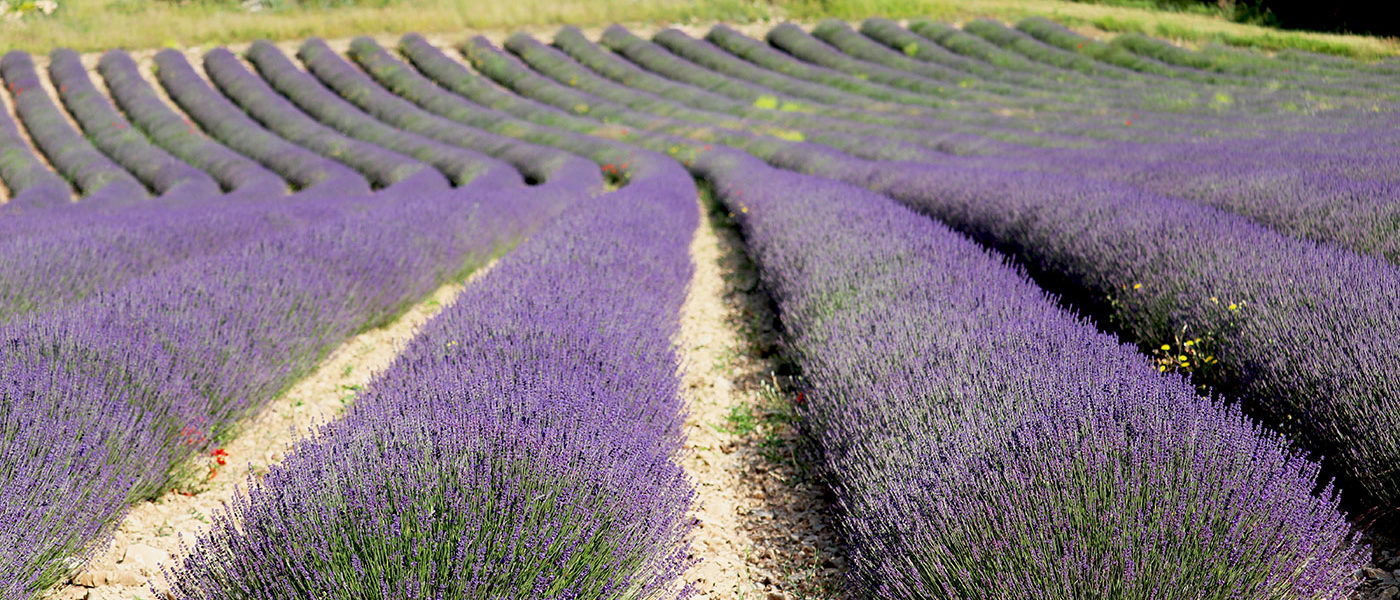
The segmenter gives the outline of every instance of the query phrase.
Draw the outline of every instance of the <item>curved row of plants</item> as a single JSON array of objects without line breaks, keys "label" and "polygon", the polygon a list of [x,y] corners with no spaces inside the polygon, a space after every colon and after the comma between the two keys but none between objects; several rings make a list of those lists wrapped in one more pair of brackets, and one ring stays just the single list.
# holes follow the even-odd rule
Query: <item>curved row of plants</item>
[{"label": "curved row of plants", "polygon": [[675,458],[683,439],[678,360],[672,346],[690,277],[689,240],[698,220],[694,183],[679,165],[660,157],[635,154],[627,170],[629,184],[617,191],[577,202],[461,293],[453,306],[429,322],[392,366],[360,393],[349,415],[319,429],[224,513],[169,573],[175,598],[648,598],[685,596],[678,578],[688,565],[692,485]]},{"label": "curved row of plants", "polygon": [[144,134],[133,127],[94,86],[77,52],[58,48],[51,53],[48,70],[60,100],[94,146],[136,177],[157,194],[168,194],[182,201],[205,199],[219,194],[222,190],[208,174],[175,157],[152,143]]},{"label": "curved row of plants", "polygon": [[[889,195],[1019,259],[1047,285],[1102,315],[1147,351],[1201,339],[1203,355],[1187,361],[1197,377],[1243,402],[1255,415],[1326,457],[1347,483],[1346,491],[1374,505],[1398,506],[1400,441],[1395,422],[1400,352],[1386,348],[1383,341],[1400,333],[1400,321],[1395,320],[1400,277],[1392,265],[1361,255],[1291,239],[1235,215],[1123,185],[1066,175],[944,165],[864,161],[813,144],[767,140],[750,145],[772,164],[862,185]],[[483,42],[478,41],[468,57],[484,55]]]},{"label": "curved row of plants", "polygon": [[591,187],[576,178],[528,188],[521,185],[498,187],[503,177],[482,178],[493,185],[404,195],[183,262],[97,293],[70,307],[5,324],[6,345],[0,355],[6,377],[0,407],[0,456],[6,456],[0,513],[0,563],[5,597],[24,597],[54,584],[80,565],[129,504],[166,488],[180,462],[225,436],[238,422],[307,371],[327,351],[359,330],[382,323],[450,278],[459,277],[529,234],[565,205],[597,192],[602,179],[595,175]]},{"label": "curved row of plants", "polygon": [[282,96],[265,80],[252,72],[228,49],[216,48],[203,57],[205,71],[220,90],[265,127],[301,147],[346,164],[363,175],[378,189],[394,186],[398,189],[413,190],[443,189],[450,185],[445,176],[428,164],[404,154],[364,141],[347,136],[320,122],[298,109],[289,99]]},{"label": "curved row of plants", "polygon": [[43,88],[31,57],[22,51],[11,51],[0,58],[0,74],[13,100],[16,114],[24,125],[34,143],[58,172],[71,181],[89,202],[98,205],[116,205],[133,203],[149,199],[149,193],[137,179],[98,150],[66,120],[62,112]]},{"label": "curved row of plants", "polygon": [[251,199],[277,197],[286,194],[288,184],[280,175],[207,136],[191,121],[180,115],[159,96],[153,86],[141,75],[137,63],[123,50],[110,50],[101,56],[97,67],[114,101],[131,122],[154,142],[181,159],[209,173],[224,189],[238,197]]},{"label": "curved row of plants", "polygon": [[157,78],[172,100],[203,129],[219,142],[275,171],[302,192],[338,196],[361,195],[370,191],[369,182],[351,168],[291,142],[266,129],[202,78],[189,63],[183,54],[173,49],[166,49],[157,53],[154,58]]}]

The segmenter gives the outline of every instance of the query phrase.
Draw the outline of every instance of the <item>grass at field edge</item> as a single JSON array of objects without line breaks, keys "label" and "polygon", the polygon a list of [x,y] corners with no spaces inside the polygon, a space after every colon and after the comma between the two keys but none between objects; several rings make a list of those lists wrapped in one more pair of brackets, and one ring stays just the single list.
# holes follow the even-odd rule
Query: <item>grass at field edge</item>
[{"label": "grass at field edge", "polygon": [[31,14],[18,21],[0,23],[0,51],[19,49],[41,54],[62,46],[86,53],[114,48],[136,49],[230,44],[258,39],[283,40],[314,36],[333,38],[415,31],[425,33],[506,30],[520,27],[561,25],[600,26],[613,23],[660,24],[713,22],[812,21],[830,16],[855,21],[871,16],[898,18],[926,17],[957,22],[983,17],[1012,22],[1030,16],[1045,16],[1077,28],[1112,33],[1128,31],[1140,32],[1192,45],[1219,43],[1262,50],[1298,49],[1364,59],[1400,55],[1400,39],[1289,31],[1230,22],[1217,15],[1048,0],[514,0],[504,3],[481,3],[474,0],[425,0],[408,5],[404,0],[352,0],[354,5],[331,8],[301,7],[249,12],[235,1],[140,2],[133,0],[60,0],[58,11],[49,16]]}]

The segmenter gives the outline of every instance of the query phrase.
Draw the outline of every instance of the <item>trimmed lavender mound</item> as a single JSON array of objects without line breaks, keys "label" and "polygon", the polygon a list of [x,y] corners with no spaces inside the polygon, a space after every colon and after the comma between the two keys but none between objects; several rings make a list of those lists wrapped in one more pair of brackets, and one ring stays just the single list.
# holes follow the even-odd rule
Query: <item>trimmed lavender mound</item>
[{"label": "trimmed lavender mound", "polygon": [[6,375],[0,394],[0,598],[35,595],[80,566],[93,541],[107,533],[129,503],[161,489],[173,464],[206,446],[309,369],[327,351],[360,330],[380,324],[451,277],[458,276],[528,235],[566,204],[601,188],[601,176],[589,181],[571,177],[553,185],[499,187],[510,178],[482,176],[487,185],[396,196],[355,211],[191,260],[96,294],[65,309],[16,321],[0,329],[0,369]]},{"label": "trimmed lavender mound", "polygon": [[1345,598],[1363,556],[1328,484],[1316,495],[1320,467],[1230,406],[1199,396],[1182,376],[1159,374],[1145,357],[1062,308],[1001,257],[884,197],[850,185],[773,169],[750,157],[717,150],[702,155],[696,165],[738,220],[766,285],[777,299],[790,351],[804,372],[805,401],[799,407],[825,458],[843,514],[842,529],[851,548],[853,594],[881,598],[968,598],[996,596],[1001,590],[1026,590],[1037,598],[1203,599],[1260,598]]},{"label": "trimmed lavender mound", "polygon": [[682,442],[678,363],[671,347],[691,270],[687,245],[697,220],[694,185],[679,166],[652,155],[622,190],[579,203],[501,262],[425,328],[399,359],[358,397],[351,413],[298,444],[286,461],[250,487],[250,498],[231,505],[170,574],[175,599],[252,598],[670,598],[689,595],[674,579],[686,568],[692,487],[674,457]]}]

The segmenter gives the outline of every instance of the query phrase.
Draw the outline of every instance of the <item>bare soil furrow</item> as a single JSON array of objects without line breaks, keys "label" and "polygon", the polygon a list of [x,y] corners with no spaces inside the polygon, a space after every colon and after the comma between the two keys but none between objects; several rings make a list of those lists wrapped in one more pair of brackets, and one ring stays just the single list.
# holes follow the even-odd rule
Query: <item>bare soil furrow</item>
[{"label": "bare soil furrow", "polygon": [[171,565],[179,554],[181,537],[190,543],[207,529],[215,511],[245,488],[249,478],[259,478],[283,459],[288,449],[312,428],[337,417],[353,402],[356,392],[390,364],[428,319],[453,302],[463,287],[490,270],[494,262],[476,271],[466,282],[445,284],[390,325],[363,333],[336,348],[315,371],[272,402],[260,414],[246,422],[230,442],[189,466],[195,482],[133,507],[106,546],[86,569],[46,596],[53,600],[150,600],[152,584],[163,587],[159,564]]},{"label": "bare soil furrow", "polygon": [[835,598],[833,581],[841,565],[821,488],[801,467],[786,377],[776,355],[776,320],[740,238],[726,214],[713,212],[699,227],[691,247],[695,273],[682,315],[679,348],[684,361],[683,390],[688,402],[687,438],[682,463],[696,483],[698,502],[694,514],[699,524],[691,550],[700,561],[686,576],[702,599],[742,599]]}]

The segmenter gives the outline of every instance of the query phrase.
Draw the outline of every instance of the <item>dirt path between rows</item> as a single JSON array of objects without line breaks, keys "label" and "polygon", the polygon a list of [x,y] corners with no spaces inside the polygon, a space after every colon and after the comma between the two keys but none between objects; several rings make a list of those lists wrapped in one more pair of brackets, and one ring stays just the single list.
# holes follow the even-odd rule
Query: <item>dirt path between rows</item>
[{"label": "dirt path between rows", "polygon": [[697,485],[697,530],[691,554],[702,561],[685,575],[702,599],[780,600],[802,598],[835,598],[834,583],[841,564],[821,487],[799,471],[793,457],[797,440],[791,422],[790,398],[776,356],[776,320],[767,297],[759,288],[756,270],[745,253],[742,240],[725,212],[711,212],[698,228],[690,250],[696,271],[682,314],[679,344],[684,366],[682,388],[689,410],[682,463]]},{"label": "dirt path between rows", "polygon": [[151,600],[151,586],[164,587],[158,564],[173,564],[183,535],[188,543],[208,529],[212,514],[244,487],[249,476],[259,477],[284,458],[285,450],[314,426],[336,418],[354,398],[354,394],[391,363],[427,320],[453,302],[464,287],[490,270],[494,262],[476,270],[466,282],[445,284],[390,325],[361,334],[339,346],[308,376],[243,425],[236,438],[224,446],[226,465],[217,465],[218,456],[202,457],[196,464],[201,482],[196,489],[173,491],[157,499],[134,506],[115,532],[114,537],[85,569],[45,596],[52,600]]}]

